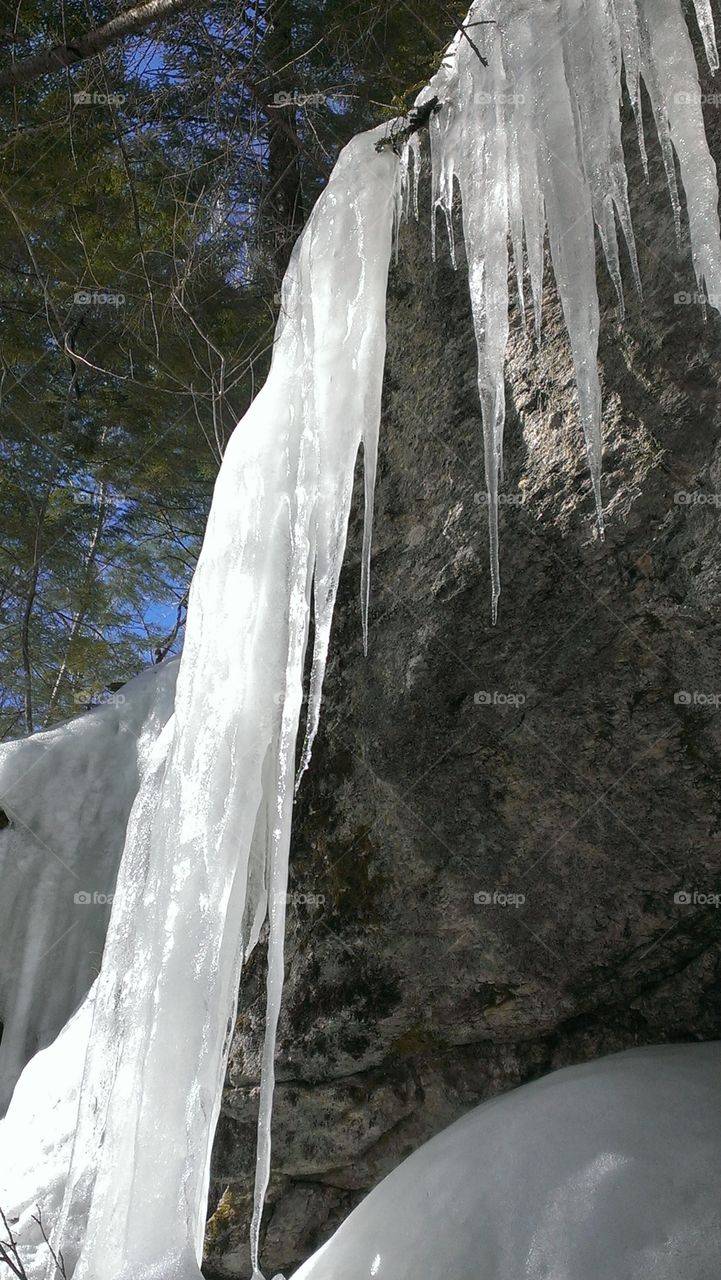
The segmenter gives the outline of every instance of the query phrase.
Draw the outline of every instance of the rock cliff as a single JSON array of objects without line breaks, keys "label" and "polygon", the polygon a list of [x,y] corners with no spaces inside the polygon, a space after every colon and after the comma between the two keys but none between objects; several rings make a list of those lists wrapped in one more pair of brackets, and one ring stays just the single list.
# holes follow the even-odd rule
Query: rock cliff
[{"label": "rock cliff", "polygon": [[[362,657],[358,595],[360,526],[353,526],[335,627],[320,737],[297,807],[290,890],[286,988],[279,1040],[274,1160],[263,1255],[266,1274],[287,1273],[323,1241],[367,1190],[430,1135],[483,1098],[551,1069],[630,1045],[712,1038],[719,1034],[721,927],[721,675],[718,664],[721,569],[721,322],[699,305],[686,239],[677,247],[659,149],[650,138],[650,183],[644,183],[635,137],[628,128],[627,157],[645,300],[640,306],[629,279],[626,320],[621,324],[604,266],[598,266],[603,320],[600,356],[605,408],[606,542],[598,538],[560,307],[549,275],[540,351],[514,310],[507,376],[509,414],[501,521],[503,590],[497,627],[490,626],[490,584],[474,339],[463,262],[454,274],[444,252],[431,263],[427,215],[403,228],[389,299],[389,337],[374,543],[370,653]],[[212,1204],[222,1199],[209,1224],[206,1275],[245,1278],[264,996],[264,955],[260,948],[246,971],[214,1156]],[[721,159],[721,97],[704,107],[712,150]]]}]

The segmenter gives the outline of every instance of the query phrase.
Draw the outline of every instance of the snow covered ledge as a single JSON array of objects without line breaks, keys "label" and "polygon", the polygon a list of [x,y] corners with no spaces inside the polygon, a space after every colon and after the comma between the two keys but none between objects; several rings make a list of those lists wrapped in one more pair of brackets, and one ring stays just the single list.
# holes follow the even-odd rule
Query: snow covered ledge
[{"label": "snow covered ledge", "polygon": [[99,969],[128,817],[154,745],[173,712],[178,661],[174,659],[146,671],[67,724],[0,747],[0,804],[3,824],[0,830],[0,956],[0,1116],[6,1107],[21,1070],[33,1054],[49,1045],[86,995]]},{"label": "snow covered ledge", "polygon": [[583,1066],[564,1069],[481,1105],[419,1149],[383,1181],[347,1219],[332,1238],[293,1277],[298,1280],[576,1280],[717,1280],[721,1247],[721,1042],[630,1050]]}]

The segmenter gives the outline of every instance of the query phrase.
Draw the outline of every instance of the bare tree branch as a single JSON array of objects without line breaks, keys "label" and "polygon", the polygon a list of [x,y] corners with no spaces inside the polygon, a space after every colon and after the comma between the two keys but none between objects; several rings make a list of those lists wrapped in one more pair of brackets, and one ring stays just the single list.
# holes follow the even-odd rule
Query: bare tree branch
[{"label": "bare tree branch", "polygon": [[20,1257],[16,1241],[4,1212],[0,1208],[0,1217],[7,1236],[7,1241],[0,1241],[0,1262],[4,1263],[17,1278],[17,1280],[27,1280],[27,1274]]},{"label": "bare tree branch", "polygon": [[0,89],[23,86],[43,76],[77,64],[95,56],[116,42],[130,35],[141,33],[151,25],[192,7],[199,0],[146,0],[130,7],[105,24],[83,34],[71,43],[63,43],[16,61],[0,70]]},{"label": "bare tree branch", "polygon": [[33,1220],[38,1226],[40,1230],[44,1241],[48,1249],[57,1272],[64,1280],[66,1280],[66,1269],[62,1251],[56,1252],[51,1243],[46,1231],[42,1218],[42,1213],[39,1207],[36,1214],[31,1215]]}]

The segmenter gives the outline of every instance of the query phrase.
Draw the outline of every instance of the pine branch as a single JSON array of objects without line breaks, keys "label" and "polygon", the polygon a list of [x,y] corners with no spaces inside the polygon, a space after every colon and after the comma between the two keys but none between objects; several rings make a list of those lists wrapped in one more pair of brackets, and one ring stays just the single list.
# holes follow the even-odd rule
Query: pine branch
[{"label": "pine branch", "polygon": [[17,60],[0,70],[0,89],[24,86],[43,76],[78,64],[98,54],[125,37],[145,31],[147,27],[192,7],[199,0],[146,0],[123,11],[105,24],[84,33],[72,42],[59,44],[22,59]]}]

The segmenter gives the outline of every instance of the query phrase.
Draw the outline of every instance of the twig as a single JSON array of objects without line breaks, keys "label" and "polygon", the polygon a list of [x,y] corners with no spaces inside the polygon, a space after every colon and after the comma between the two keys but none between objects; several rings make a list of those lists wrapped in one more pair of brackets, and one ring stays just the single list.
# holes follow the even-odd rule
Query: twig
[{"label": "twig", "polygon": [[[468,34],[468,27],[461,23],[458,29],[471,46],[485,69],[488,67],[488,63],[474,42]],[[467,25],[473,27],[483,25],[495,25],[495,20],[483,20]],[[451,11],[447,11],[449,16],[452,17]]]},{"label": "twig", "polygon": [[154,663],[158,664],[162,662],[168,654],[184,622],[183,616],[183,610],[187,610],[189,590],[184,593],[179,603],[177,613],[176,622],[170,634],[155,648]]},{"label": "twig", "polygon": [[0,1242],[0,1261],[6,1264],[17,1278],[17,1280],[27,1280],[27,1274],[18,1252],[18,1247],[4,1211],[0,1208],[0,1217],[7,1236],[7,1243]]},{"label": "twig", "polygon": [[392,127],[389,135],[376,143],[376,151],[380,153],[386,148],[390,146],[396,154],[400,154],[400,144],[405,142],[414,134],[429,123],[431,116],[438,112],[442,105],[436,96],[411,111],[408,116],[408,125],[395,132]]},{"label": "twig", "polygon": [[66,1269],[63,1255],[61,1251],[56,1252],[49,1240],[42,1218],[42,1210],[38,1207],[37,1214],[31,1215],[32,1219],[37,1224],[57,1270],[63,1279],[66,1280]]}]

